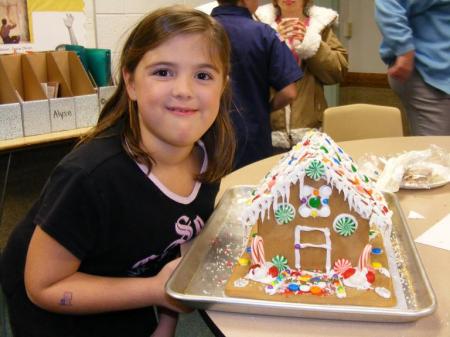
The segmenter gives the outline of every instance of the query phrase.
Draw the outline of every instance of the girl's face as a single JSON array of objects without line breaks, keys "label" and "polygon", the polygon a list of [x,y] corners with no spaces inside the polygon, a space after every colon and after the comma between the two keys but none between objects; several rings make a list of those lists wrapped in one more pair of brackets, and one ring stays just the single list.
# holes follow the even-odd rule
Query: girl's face
[{"label": "girl's face", "polygon": [[134,74],[124,72],[124,77],[129,98],[137,102],[139,121],[143,143],[156,145],[181,147],[186,146],[192,146],[210,128],[218,114],[221,96],[224,86],[224,74],[217,64],[211,61],[209,45],[202,34],[182,34],[174,37],[146,53],[141,60],[135,70]]},{"label": "girl's face", "polygon": [[289,12],[302,13],[303,11],[304,1],[302,0],[278,0],[277,3],[283,15],[285,12]]}]

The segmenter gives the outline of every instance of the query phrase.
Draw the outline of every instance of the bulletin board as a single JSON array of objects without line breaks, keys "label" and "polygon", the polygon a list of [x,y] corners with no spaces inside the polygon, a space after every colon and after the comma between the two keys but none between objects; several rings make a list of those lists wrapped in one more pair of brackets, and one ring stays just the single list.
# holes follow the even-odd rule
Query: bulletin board
[{"label": "bulletin board", "polygon": [[32,51],[54,50],[57,45],[64,44],[71,44],[86,45],[86,22],[85,5],[84,0],[0,0],[0,16],[1,24],[0,53],[8,53]]}]

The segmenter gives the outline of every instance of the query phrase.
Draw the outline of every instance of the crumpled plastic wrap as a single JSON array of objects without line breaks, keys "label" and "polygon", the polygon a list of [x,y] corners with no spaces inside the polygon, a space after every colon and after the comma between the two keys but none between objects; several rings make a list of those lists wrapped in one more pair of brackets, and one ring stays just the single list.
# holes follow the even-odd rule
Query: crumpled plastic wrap
[{"label": "crumpled plastic wrap", "polygon": [[364,155],[357,161],[360,171],[372,180],[376,182],[376,187],[382,191],[391,192],[397,192],[400,188],[411,189],[429,189],[435,187],[441,186],[450,181],[450,154],[445,150],[435,145],[431,145],[428,149],[421,151],[411,151],[405,152],[388,157],[380,157],[369,153]]}]

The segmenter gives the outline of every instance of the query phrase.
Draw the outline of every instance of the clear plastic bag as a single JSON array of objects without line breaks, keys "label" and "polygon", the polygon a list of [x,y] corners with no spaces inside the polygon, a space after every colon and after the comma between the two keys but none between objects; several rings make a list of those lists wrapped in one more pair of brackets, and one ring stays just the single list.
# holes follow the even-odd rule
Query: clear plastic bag
[{"label": "clear plastic bag", "polygon": [[401,188],[410,189],[427,189],[441,186],[450,181],[450,153],[443,149],[435,145],[431,145],[428,149],[421,151],[411,151],[405,152],[389,157],[381,157],[371,154],[365,154],[357,161],[360,171],[371,179],[376,182],[377,188],[384,191],[395,192]]}]

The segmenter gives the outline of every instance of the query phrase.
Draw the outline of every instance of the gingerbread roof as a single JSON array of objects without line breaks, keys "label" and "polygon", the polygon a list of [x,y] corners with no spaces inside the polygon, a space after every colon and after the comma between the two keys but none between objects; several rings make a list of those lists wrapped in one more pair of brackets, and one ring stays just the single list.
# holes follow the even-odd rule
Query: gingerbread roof
[{"label": "gingerbread roof", "polygon": [[244,209],[241,219],[246,227],[252,226],[259,218],[263,220],[269,213],[270,206],[275,210],[279,203],[289,202],[290,194],[290,188],[292,184],[299,184],[302,191],[305,176],[315,181],[323,180],[334,189],[338,190],[348,203],[349,209],[355,211],[363,218],[368,220],[371,226],[375,226],[383,233],[390,233],[392,223],[391,219],[392,213],[389,209],[382,193],[376,189],[374,183],[366,176],[360,173],[357,166],[349,155],[330,138],[327,134],[314,130],[307,133],[302,140],[283,156],[277,164],[262,180],[252,192],[251,197],[247,200],[248,206]]}]

